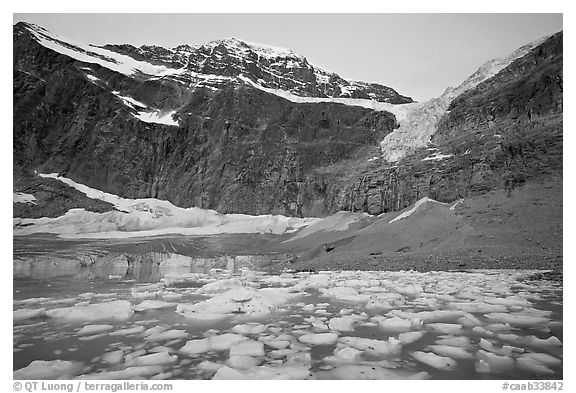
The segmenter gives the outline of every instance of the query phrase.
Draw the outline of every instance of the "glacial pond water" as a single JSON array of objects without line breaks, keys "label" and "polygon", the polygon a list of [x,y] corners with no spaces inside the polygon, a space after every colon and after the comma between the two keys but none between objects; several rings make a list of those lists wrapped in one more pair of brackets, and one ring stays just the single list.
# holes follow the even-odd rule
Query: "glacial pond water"
[{"label": "glacial pond water", "polygon": [[110,270],[96,274],[79,274],[43,276],[18,273],[14,278],[13,354],[15,379],[413,379],[563,379],[562,282],[526,279],[535,271],[505,270],[454,272],[395,272],[375,271],[289,272],[275,275],[232,266],[227,269],[155,268],[136,278],[111,265]]}]

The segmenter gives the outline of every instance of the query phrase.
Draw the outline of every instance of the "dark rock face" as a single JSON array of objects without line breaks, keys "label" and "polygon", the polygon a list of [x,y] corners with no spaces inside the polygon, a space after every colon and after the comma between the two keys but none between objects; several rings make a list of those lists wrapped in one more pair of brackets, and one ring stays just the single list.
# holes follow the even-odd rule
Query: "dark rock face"
[{"label": "dark rock face", "polygon": [[[32,168],[45,172],[58,172],[81,183],[126,197],[158,197],[183,207],[196,206],[225,212],[238,212],[252,214],[323,215],[337,207],[325,201],[323,178],[317,179],[313,174],[316,169],[347,160],[376,145],[395,125],[394,115],[338,104],[296,104],[246,85],[239,85],[231,81],[219,90],[202,89],[186,92],[176,81],[164,80],[152,88],[149,81],[138,82],[95,65],[78,62],[40,46],[29,36],[16,31],[14,54],[14,167]],[[129,83],[129,93],[147,103],[159,101],[164,95],[185,104],[179,112],[180,126],[176,127],[141,122],[130,115],[130,110],[110,91],[120,90]],[[82,72],[87,67],[101,80],[97,83],[90,82]]]},{"label": "dark rock face", "polygon": [[37,177],[30,173],[16,169],[14,175],[14,181],[13,186],[15,192],[21,192],[34,195],[36,199],[33,203],[13,203],[13,217],[39,218],[42,217],[58,217],[63,215],[71,209],[78,208],[82,208],[88,211],[103,213],[115,209],[112,204],[99,200],[88,198],[87,196],[55,179]]},{"label": "dark rock face", "polygon": [[[297,216],[323,216],[339,210],[364,211],[373,214],[402,209],[425,195],[443,202],[496,188],[511,187],[525,180],[549,175],[562,177],[562,35],[557,35],[492,78],[455,100],[433,140],[434,151],[423,149],[393,165],[378,159],[378,143],[397,126],[393,114],[334,103],[296,104],[231,78],[218,80],[218,84],[191,87],[175,77],[147,78],[141,75],[126,76],[95,64],[81,62],[41,46],[21,24],[14,26],[14,103],[13,158],[15,167],[61,174],[83,184],[125,197],[157,197],[183,207],[197,206],[225,213],[278,214]],[[236,75],[240,73],[265,82],[267,86],[312,96],[342,96],[336,89],[344,83],[336,79],[320,88],[312,68],[298,56],[273,59],[244,47],[244,57],[255,62],[238,62],[228,43],[213,43],[212,49],[183,46],[171,50],[155,47],[108,46],[113,50],[155,63],[188,68],[197,72]],[[135,110],[124,104],[115,91],[157,108],[177,108],[178,126],[142,122],[134,117]],[[411,102],[391,89],[357,82],[356,96],[389,102]],[[303,83],[292,86],[272,74],[298,77]],[[453,156],[439,160],[423,160],[435,152]],[[272,73],[262,72],[264,63]]]}]

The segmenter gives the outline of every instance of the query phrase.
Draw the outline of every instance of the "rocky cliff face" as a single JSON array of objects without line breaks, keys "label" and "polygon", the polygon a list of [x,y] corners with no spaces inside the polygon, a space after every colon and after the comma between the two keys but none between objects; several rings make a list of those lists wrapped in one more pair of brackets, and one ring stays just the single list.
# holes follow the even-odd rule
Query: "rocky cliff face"
[{"label": "rocky cliff face", "polygon": [[495,75],[454,99],[451,103],[446,114],[440,118],[430,143],[394,164],[381,159],[366,165],[357,171],[353,183],[340,192],[348,197],[349,202],[344,208],[367,211],[373,214],[406,207],[423,196],[446,202],[500,188],[510,191],[515,187],[528,181],[547,178],[562,182],[562,148],[563,144],[562,127],[563,80],[562,63],[563,56],[562,33],[558,33],[513,62]]},{"label": "rocky cliff face", "polygon": [[[380,85],[348,81],[308,64],[306,59],[289,51],[235,40],[224,40],[197,47],[182,46],[172,49],[110,45],[100,48],[74,43],[52,35],[37,26],[19,24],[14,27],[14,166],[20,169],[59,173],[89,186],[129,198],[152,197],[168,200],[181,207],[193,206],[214,209],[224,213],[277,214],[296,216],[321,216],[340,210],[366,211],[372,214],[401,209],[426,195],[446,202],[478,192],[513,184],[520,170],[523,180],[561,171],[562,131],[562,35],[556,35],[452,103],[449,113],[441,119],[432,144],[393,164],[380,158],[379,143],[398,126],[398,118],[382,108],[401,114],[392,103],[411,103],[410,99]],[[280,97],[289,93],[291,100]]]},{"label": "rocky cliff face", "polygon": [[[154,197],[168,200],[182,207],[196,206],[226,212],[239,212],[253,214],[320,215],[335,207],[324,203],[322,180],[309,180],[307,176],[316,169],[350,159],[376,145],[395,125],[394,115],[335,103],[296,104],[235,79],[218,79],[221,83],[217,89],[212,86],[199,86],[189,89],[179,81],[168,78],[143,77],[139,71],[129,76],[98,64],[82,62],[39,44],[38,39],[26,26],[15,26],[14,69],[14,163],[16,167],[37,169],[46,172],[58,172],[90,186],[127,197]],[[177,114],[168,120],[161,113],[178,106]]]}]

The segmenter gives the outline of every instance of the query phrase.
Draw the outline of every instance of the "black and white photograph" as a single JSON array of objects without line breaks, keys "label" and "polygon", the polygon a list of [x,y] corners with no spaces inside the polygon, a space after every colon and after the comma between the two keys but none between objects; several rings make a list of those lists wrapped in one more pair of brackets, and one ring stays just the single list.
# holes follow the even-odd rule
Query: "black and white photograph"
[{"label": "black and white photograph", "polygon": [[140,380],[135,390],[170,390],[172,380],[391,380],[498,381],[491,390],[570,390],[564,386],[563,181],[563,13],[327,13],[12,13],[13,98],[12,164],[12,304],[13,390],[29,390],[32,379],[56,390],[90,391],[88,380],[125,382],[122,392]]}]

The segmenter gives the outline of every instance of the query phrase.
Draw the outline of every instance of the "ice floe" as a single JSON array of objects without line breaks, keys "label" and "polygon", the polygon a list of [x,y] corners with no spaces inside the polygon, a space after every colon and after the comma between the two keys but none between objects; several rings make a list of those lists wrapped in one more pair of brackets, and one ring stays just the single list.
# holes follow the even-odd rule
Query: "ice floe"
[{"label": "ice floe", "polygon": [[105,332],[113,329],[115,327],[112,325],[86,325],[80,329],[77,333],[79,335],[88,335]]},{"label": "ice floe", "polygon": [[299,341],[305,344],[314,345],[330,345],[335,343],[338,339],[338,333],[317,333],[315,334],[305,334],[299,337]]},{"label": "ice floe", "polygon": [[45,308],[41,308],[39,309],[22,309],[14,310],[13,313],[13,320],[14,322],[19,321],[42,317],[46,315],[46,310]]},{"label": "ice floe", "polygon": [[104,320],[119,321],[124,321],[130,319],[134,313],[131,303],[125,300],[117,300],[103,303],[90,304],[83,306],[77,306],[47,310],[46,315],[50,318],[81,322],[88,322]]},{"label": "ice floe", "polygon": [[450,357],[442,356],[437,355],[433,353],[420,351],[416,351],[411,354],[413,358],[434,368],[442,370],[453,370],[457,367],[457,362]]},{"label": "ice floe", "polygon": [[37,380],[60,379],[70,379],[81,372],[84,367],[82,363],[74,361],[56,360],[47,361],[41,360],[35,360],[28,365],[28,366],[13,372],[13,380]]}]

